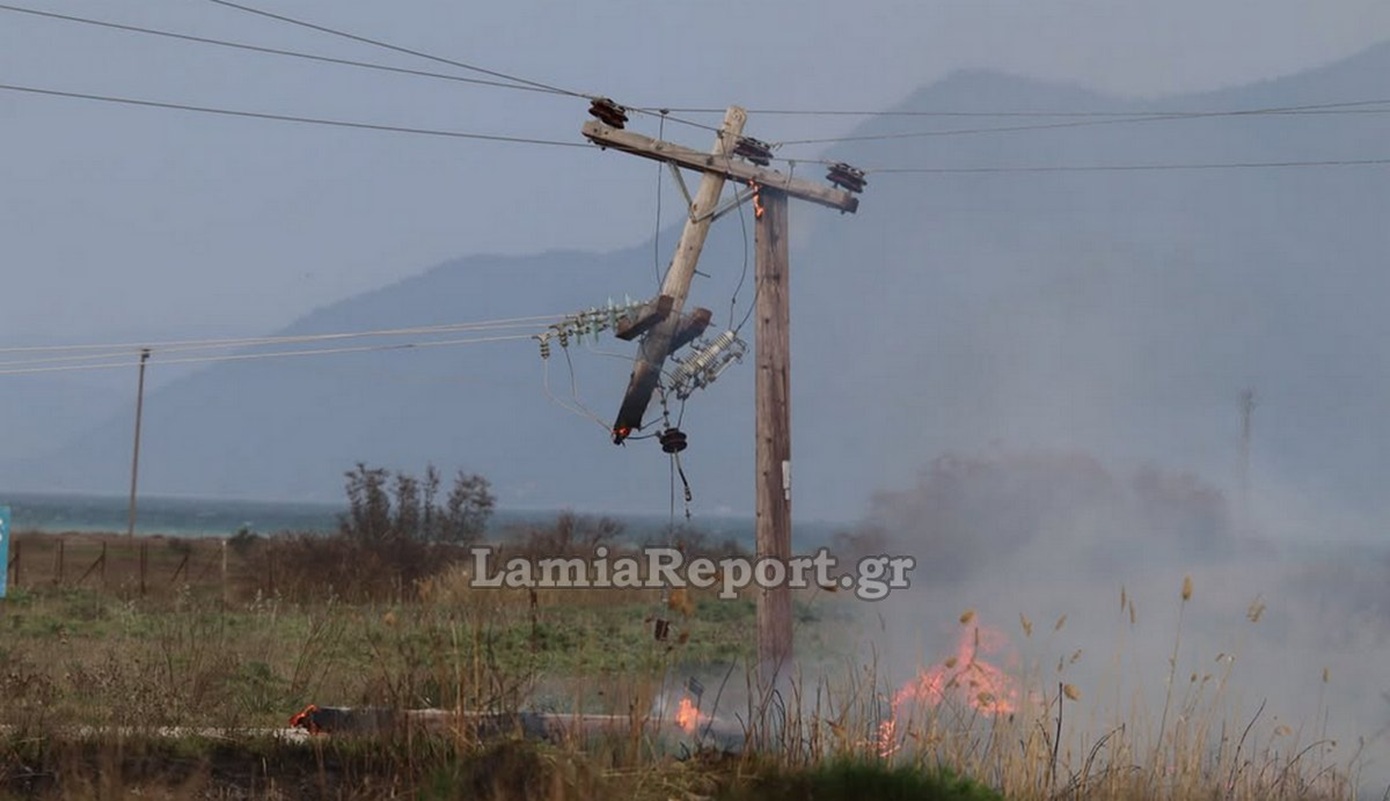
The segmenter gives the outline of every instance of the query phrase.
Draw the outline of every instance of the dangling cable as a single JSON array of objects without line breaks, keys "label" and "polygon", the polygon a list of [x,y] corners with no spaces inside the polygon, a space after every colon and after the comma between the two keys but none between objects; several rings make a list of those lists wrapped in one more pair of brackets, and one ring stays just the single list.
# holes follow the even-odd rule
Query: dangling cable
[{"label": "dangling cable", "polygon": [[[749,264],[749,240],[747,227],[743,209],[743,202],[739,201],[737,205],[744,243],[743,256],[743,261],[740,278],[732,296],[729,323],[733,322],[738,295],[746,280]],[[735,198],[739,197],[736,191]]]},{"label": "dangling cable", "polygon": [[[657,285],[657,294],[659,295],[663,280],[660,270],[660,251],[659,242],[661,223],[663,174],[666,164],[657,163],[656,213],[654,237],[653,262]],[[664,139],[664,127],[667,111],[662,108],[659,129],[658,139]]]},{"label": "dangling cable", "polygon": [[543,384],[544,390],[548,398],[558,406],[565,410],[584,418],[596,422],[607,432],[610,426],[605,425],[590,414],[586,414],[584,410],[579,409],[559,399],[552,391],[550,387],[548,366],[549,364],[549,359],[543,359]]},{"label": "dangling cable", "polygon": [[568,349],[568,345],[562,341],[562,350],[565,356],[570,375],[571,393],[577,408],[581,409],[585,415],[603,427],[606,431],[610,429],[598,416],[586,407],[578,396],[577,387],[577,378],[571,356]]},{"label": "dangling cable", "polygon": [[673,538],[675,527],[675,477],[679,475],[683,488],[685,518],[688,522],[692,516],[690,506],[693,496],[689,483],[679,459],[679,455],[687,446],[687,436],[679,428],[681,418],[683,418],[685,403],[683,399],[676,423],[672,425],[666,392],[663,386],[661,390],[660,400],[664,427],[660,438],[663,450],[671,456],[670,518],[669,530]]},{"label": "dangling cable", "polygon": [[[750,247],[748,229],[744,209],[741,203],[738,210],[740,223],[744,242],[744,261],[743,276],[747,275],[748,256]],[[742,321],[733,329],[737,335],[751,317],[756,307],[756,302],[761,288],[755,278],[755,289],[754,296]],[[734,311],[731,305],[730,323],[732,323]],[[745,278],[741,277],[739,287],[741,287]]]},{"label": "dangling cable", "polygon": [[[691,506],[693,495],[688,481],[680,461],[679,453],[672,454],[672,461],[683,485],[685,506],[684,504],[684,513],[687,524],[692,519]],[[672,490],[673,501],[672,506],[672,517],[674,520],[674,484]]]},{"label": "dangling cable", "polygon": [[551,333],[533,337],[539,344],[543,368],[543,388],[548,398],[559,407],[593,422],[602,427],[606,433],[610,427],[579,402],[576,379],[568,348],[568,336],[562,331],[557,337],[569,365],[571,381],[571,392],[576,401],[576,406],[565,402],[555,395],[550,387],[549,372],[549,365],[552,348],[550,341]]}]

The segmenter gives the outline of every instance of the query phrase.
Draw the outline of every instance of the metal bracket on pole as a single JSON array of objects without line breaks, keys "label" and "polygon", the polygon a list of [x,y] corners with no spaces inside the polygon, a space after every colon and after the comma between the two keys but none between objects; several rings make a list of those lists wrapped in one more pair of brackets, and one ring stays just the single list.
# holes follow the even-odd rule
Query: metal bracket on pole
[{"label": "metal bracket on pole", "polygon": [[756,194],[756,190],[751,189],[740,192],[736,192],[734,197],[702,217],[697,218],[697,222],[708,218],[711,222],[716,221],[746,202]]},{"label": "metal bracket on pole", "polygon": [[687,208],[687,216],[694,220],[693,211],[694,201],[684,180],[683,175],[679,167],[673,163],[667,162],[667,166],[672,174],[676,183],[682,194],[686,202]]}]

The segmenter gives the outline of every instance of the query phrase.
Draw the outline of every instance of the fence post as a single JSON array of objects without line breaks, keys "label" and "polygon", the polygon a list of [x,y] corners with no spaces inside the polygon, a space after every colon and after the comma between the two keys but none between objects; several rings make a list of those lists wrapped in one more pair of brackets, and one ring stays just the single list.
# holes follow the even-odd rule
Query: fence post
[{"label": "fence post", "polygon": [[58,547],[55,556],[56,567],[53,582],[56,587],[62,587],[64,576],[65,548],[65,539],[59,536],[57,545]]},{"label": "fence post", "polygon": [[21,547],[22,543],[18,540],[12,541],[12,552],[6,570],[13,570],[13,579],[9,582],[11,587],[18,589],[20,585],[21,575]]}]

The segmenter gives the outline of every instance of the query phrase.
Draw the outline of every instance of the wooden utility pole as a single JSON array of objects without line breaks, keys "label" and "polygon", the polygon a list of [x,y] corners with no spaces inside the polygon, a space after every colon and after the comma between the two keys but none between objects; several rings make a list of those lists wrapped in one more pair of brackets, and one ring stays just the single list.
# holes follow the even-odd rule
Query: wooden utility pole
[{"label": "wooden utility pole", "polygon": [[[614,441],[619,444],[633,430],[639,427],[661,375],[662,366],[673,349],[673,341],[681,324],[681,313],[701,253],[714,217],[712,213],[724,188],[726,176],[715,172],[705,172],[690,208],[686,223],[661,288],[661,296],[671,299],[664,316],[643,339],[630,378],[629,386],[613,427]],[[712,150],[712,157],[727,157],[732,151],[748,117],[743,109],[735,106],[728,109]]]},{"label": "wooden utility pole", "polygon": [[[619,323],[619,336],[628,339],[646,333],[612,435],[616,444],[637,428],[660,378],[661,365],[674,349],[698,336],[709,316],[681,322],[680,313],[710,222],[751,196],[755,207],[756,269],[756,546],[758,559],[771,558],[786,565],[791,556],[791,480],[788,216],[788,198],[795,197],[845,212],[856,212],[859,200],[852,194],[863,190],[863,173],[841,163],[831,166],[829,180],[837,186],[814,184],[765,167],[771,159],[765,144],[739,138],[747,114],[740,108],[730,106],[713,153],[706,153],[627,131],[603,118],[619,116],[611,105],[600,119],[583,125],[582,135],[599,145],[704,173],[699,193],[690,202],[689,219],[660,295],[632,320]],[[759,592],[757,608],[759,674],[766,687],[787,672],[793,652],[790,588],[785,584]],[[749,188],[731,204],[716,208],[725,178]],[[735,158],[751,154],[756,164]]]},{"label": "wooden utility pole", "polygon": [[[775,189],[754,196],[760,210],[755,221],[755,260],[756,460],[757,481],[755,530],[757,557],[771,557],[786,564],[792,555],[790,532],[791,506],[790,361],[789,318],[788,195]],[[762,589],[757,607],[758,659],[765,685],[771,685],[789,664],[792,653],[791,599],[789,586]]]},{"label": "wooden utility pole", "polygon": [[128,539],[133,539],[136,516],[137,483],[143,406],[143,400],[146,364],[151,352],[145,347],[141,352],[139,366],[139,372],[131,472],[131,481],[128,508]]}]

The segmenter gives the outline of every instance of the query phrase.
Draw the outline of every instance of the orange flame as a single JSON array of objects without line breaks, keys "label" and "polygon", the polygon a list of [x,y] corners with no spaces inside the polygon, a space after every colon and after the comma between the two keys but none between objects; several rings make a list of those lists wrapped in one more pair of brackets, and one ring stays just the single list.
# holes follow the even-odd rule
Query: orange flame
[{"label": "orange flame", "polygon": [[761,219],[764,213],[764,208],[761,202],[759,183],[753,179],[749,179],[748,183],[752,191],[752,197],[755,219]]},{"label": "orange flame", "polygon": [[898,690],[892,701],[890,718],[881,724],[879,730],[879,753],[885,757],[896,751],[897,721],[904,712],[927,705],[936,706],[948,700],[960,702],[979,712],[996,716],[1012,714],[1018,709],[1020,698],[1019,684],[1002,670],[984,659],[982,655],[996,655],[1007,649],[1007,639],[1001,632],[979,626],[962,630],[955,654],[947,659],[924,670]]},{"label": "orange flame", "polygon": [[694,733],[699,725],[706,716],[701,715],[692,701],[687,697],[680,700],[675,719],[678,726],[688,733]]}]

